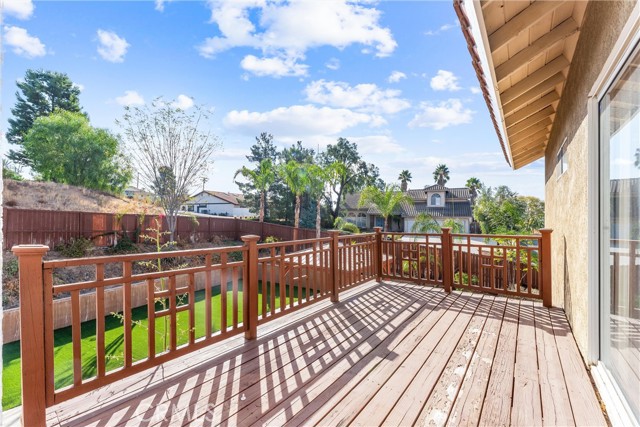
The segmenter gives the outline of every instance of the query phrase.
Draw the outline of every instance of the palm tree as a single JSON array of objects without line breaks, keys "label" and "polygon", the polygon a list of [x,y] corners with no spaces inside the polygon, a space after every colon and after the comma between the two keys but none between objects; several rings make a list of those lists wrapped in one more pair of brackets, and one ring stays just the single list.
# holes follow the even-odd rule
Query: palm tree
[{"label": "palm tree", "polygon": [[316,237],[318,240],[321,236],[321,206],[322,200],[325,195],[326,185],[330,172],[331,164],[326,169],[319,165],[314,164],[307,167],[307,187],[310,194],[316,201]]},{"label": "palm tree", "polygon": [[278,169],[278,173],[289,189],[295,196],[296,202],[295,206],[294,225],[295,229],[299,227],[300,216],[301,198],[307,188],[307,183],[308,179],[307,174],[307,166],[292,160],[288,162],[281,164]]},{"label": "palm tree", "polygon": [[441,228],[437,221],[428,213],[421,213],[417,215],[414,223],[411,230],[412,232],[421,233],[441,233]]},{"label": "palm tree", "polygon": [[257,170],[252,170],[243,166],[241,169],[237,170],[234,176],[234,181],[239,174],[251,181],[253,185],[260,193],[259,221],[264,223],[265,209],[265,204],[266,194],[269,188],[276,178],[274,165],[270,159],[263,159],[259,164]]},{"label": "palm tree", "polygon": [[478,190],[482,188],[483,186],[482,182],[477,178],[475,177],[470,177],[466,182],[465,186],[470,189],[471,200],[471,204],[474,205],[478,194]]},{"label": "palm tree", "polygon": [[464,233],[464,228],[463,224],[457,221],[456,222],[453,218],[449,218],[443,222],[443,226],[451,229],[451,233],[457,234]]},{"label": "palm tree", "polygon": [[404,192],[400,191],[397,185],[391,184],[393,185],[386,185],[383,190],[374,186],[368,186],[362,191],[358,205],[362,207],[366,205],[370,205],[376,208],[385,219],[384,231],[387,231],[388,227],[388,219],[393,213],[402,203],[413,204],[412,198]]},{"label": "palm tree", "polygon": [[449,171],[448,167],[444,164],[439,164],[436,168],[433,174],[434,180],[439,185],[440,185],[444,186],[449,179],[450,179],[449,175]]},{"label": "palm tree", "polygon": [[402,192],[406,192],[408,187],[408,182],[411,182],[412,178],[412,177],[411,173],[407,170],[403,170],[400,174],[398,178],[399,181],[401,181],[401,190]]}]

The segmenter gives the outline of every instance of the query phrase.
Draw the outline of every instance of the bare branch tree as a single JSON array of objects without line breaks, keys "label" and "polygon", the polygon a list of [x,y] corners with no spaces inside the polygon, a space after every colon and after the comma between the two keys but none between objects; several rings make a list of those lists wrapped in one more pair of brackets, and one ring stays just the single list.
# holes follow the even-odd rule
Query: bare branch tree
[{"label": "bare branch tree", "polygon": [[174,240],[179,208],[188,200],[190,189],[196,186],[205,174],[212,162],[211,158],[214,152],[222,146],[218,138],[207,130],[201,129],[208,116],[201,106],[197,106],[190,112],[174,107],[172,102],[166,102],[161,98],[157,98],[151,104],[140,107],[125,107],[125,113],[122,119],[117,121],[123,130],[127,145],[127,151],[132,163],[139,173],[144,185],[155,193],[165,213],[170,233],[170,241]]}]

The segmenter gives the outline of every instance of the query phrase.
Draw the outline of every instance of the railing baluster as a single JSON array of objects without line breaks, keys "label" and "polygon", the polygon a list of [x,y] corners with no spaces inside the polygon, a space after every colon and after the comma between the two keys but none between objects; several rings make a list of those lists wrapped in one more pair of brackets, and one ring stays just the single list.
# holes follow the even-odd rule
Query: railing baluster
[{"label": "railing baluster", "polygon": [[261,286],[260,290],[261,298],[261,317],[264,318],[267,316],[267,303],[269,299],[269,294],[267,290],[267,278],[266,265],[266,261],[264,262],[259,262],[258,265],[261,275]]},{"label": "railing baluster", "polygon": [[276,260],[276,249],[274,246],[270,251],[270,259],[269,263],[270,277],[270,303],[271,315],[275,315],[275,311],[276,309],[275,305],[276,295],[276,285],[275,287],[276,282],[275,278],[276,270],[275,272]]},{"label": "railing baluster", "polygon": [[[232,317],[232,322],[234,330],[238,328],[239,318],[239,306],[238,302],[239,284],[239,273],[238,268],[234,266],[232,269],[232,298],[233,302]],[[246,292],[246,284],[243,283],[243,293]],[[243,313],[247,308],[248,307],[243,307]]]},{"label": "railing baluster", "polygon": [[219,255],[221,259],[220,278],[221,315],[220,322],[220,329],[221,333],[227,332],[227,310],[227,288],[228,282],[227,273],[228,275],[227,258],[228,258],[227,253],[223,253]]},{"label": "railing baluster", "polygon": [[124,354],[125,360],[124,367],[130,367],[132,363],[132,322],[131,299],[131,281],[132,267],[131,262],[123,262],[123,302],[124,336]]},{"label": "railing baluster", "polygon": [[[148,338],[148,356],[150,359],[154,359],[156,354],[155,331],[156,331],[155,324],[156,317],[155,314],[155,280],[151,279],[146,279],[147,287],[147,322],[148,332],[147,330]],[[102,352],[104,353],[104,346]],[[104,322],[104,316],[103,319]]]},{"label": "railing baluster", "polygon": [[[104,377],[106,373],[105,344],[105,317],[104,294],[104,287],[99,285],[96,289],[96,347],[97,357],[96,361],[98,377]],[[104,278],[104,264],[96,264],[96,281],[101,282]]]},{"label": "railing baluster", "polygon": [[281,254],[280,252],[279,273],[279,277],[280,299],[280,312],[285,311],[287,302],[286,297],[286,285],[285,268],[285,264],[286,246],[282,245],[280,248]]},{"label": "railing baluster", "polygon": [[212,267],[212,255],[208,253],[205,257],[205,267],[206,265],[205,277],[205,339],[208,339],[212,334]]},{"label": "railing baluster", "polygon": [[176,283],[175,276],[170,276],[168,281],[169,285],[169,304],[170,326],[170,350],[175,351],[177,347],[177,323],[176,300]]},{"label": "railing baluster", "polygon": [[81,342],[81,327],[80,304],[80,290],[75,290],[71,292],[72,329],[72,343],[73,365],[73,380],[74,386],[78,386],[82,384],[82,365]]},{"label": "railing baluster", "polygon": [[189,273],[188,277],[188,281],[189,314],[189,343],[194,345],[195,339],[195,280],[194,273]]}]

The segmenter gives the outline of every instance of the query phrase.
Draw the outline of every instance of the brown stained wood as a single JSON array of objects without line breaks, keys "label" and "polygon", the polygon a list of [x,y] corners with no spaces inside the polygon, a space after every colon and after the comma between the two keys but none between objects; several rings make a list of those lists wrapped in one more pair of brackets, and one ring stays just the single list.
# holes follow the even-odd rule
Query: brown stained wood
[{"label": "brown stained wood", "polygon": [[507,299],[498,296],[494,301],[479,340],[468,367],[456,399],[450,413],[448,421],[449,425],[477,425],[480,418],[481,409],[486,396],[486,392],[500,334]]},{"label": "brown stained wood", "polygon": [[124,367],[130,367],[132,363],[132,354],[133,350],[132,339],[132,317],[131,294],[131,280],[132,266],[130,262],[124,262],[123,265],[123,319],[124,351]]},{"label": "brown stained wood", "polygon": [[[485,296],[468,323],[462,336],[457,342],[453,350],[448,353],[449,359],[432,390],[428,399],[420,412],[411,407],[401,424],[413,418],[415,414],[420,413],[412,424],[423,426],[446,422],[457,397],[462,382],[472,358],[489,313],[493,305],[494,297]],[[418,390],[416,386],[412,390],[407,389],[406,394],[410,396],[416,394]],[[414,378],[414,384],[419,384],[418,380]]]},{"label": "brown stained wood", "polygon": [[[255,417],[260,417],[261,413],[253,413],[256,400],[266,397],[271,401],[278,401],[278,394],[287,393],[288,387],[277,386],[271,391],[270,388],[282,381],[282,385],[298,383],[312,378],[314,372],[319,372],[324,368],[329,368],[333,360],[340,360],[344,348],[359,343],[353,336],[360,336],[364,340],[375,332],[364,322],[357,320],[339,334],[333,334],[333,329],[328,329],[321,340],[316,340],[313,344],[321,343],[318,347],[304,345],[296,348],[289,346],[279,357],[256,364],[254,371],[249,367],[241,370],[241,374],[232,379],[234,385],[226,389],[226,398],[222,402],[218,399],[203,398],[187,409],[196,413],[211,404],[208,414],[211,425],[227,424],[234,425],[255,425]],[[370,309],[355,317],[371,316],[377,324],[382,324],[398,316],[407,316],[398,309],[381,315],[369,310],[373,307],[367,307]],[[406,290],[397,298],[405,305],[415,304],[420,296],[413,296],[411,290]],[[172,419],[180,419],[183,414],[181,410],[172,415]],[[244,396],[244,399],[238,399],[237,395]]]},{"label": "brown stained wood", "polygon": [[[403,289],[396,289],[388,285],[374,288],[371,283],[349,293],[343,307],[348,310],[349,315],[343,315],[343,310],[336,311],[334,307],[325,303],[312,306],[305,310],[264,326],[265,332],[274,334],[270,338],[257,341],[245,341],[242,345],[238,345],[238,338],[215,344],[210,351],[193,353],[187,358],[179,358],[164,365],[161,370],[150,370],[145,373],[125,378],[117,383],[108,385],[102,389],[89,392],[85,398],[75,400],[58,406],[55,411],[61,420],[97,418],[97,414],[106,410],[110,411],[114,407],[105,405],[131,406],[126,402],[137,401],[127,396],[139,397],[145,389],[150,393],[156,390],[164,396],[167,389],[166,381],[179,381],[190,368],[200,381],[210,379],[211,369],[218,376],[256,358],[263,358],[280,347],[295,342],[301,344],[314,337],[314,332],[322,328],[306,325],[306,317],[310,316],[321,324],[338,322],[349,326],[352,322],[349,317],[356,315],[363,306],[362,301],[358,295],[366,295],[367,306],[370,310],[374,300],[383,300],[404,293]],[[182,386],[177,388],[177,393],[189,390]],[[300,336],[301,332],[308,329],[311,333]],[[216,358],[222,358],[223,362],[215,362]],[[200,376],[204,371],[208,376]],[[194,385],[193,380],[188,383]]]},{"label": "brown stained wood", "polygon": [[[410,425],[414,424],[427,399],[433,392],[447,364],[468,327],[472,328],[469,322],[479,306],[486,304],[485,299],[490,303],[492,297],[481,297],[477,295],[463,295],[457,300],[460,305],[464,302],[464,306],[453,309],[452,311],[458,310],[457,317],[450,321],[444,315],[436,328],[431,331],[415,349],[398,370],[402,375],[395,375],[380,388],[376,395],[367,405],[354,421],[355,425],[367,425],[369,418],[373,424],[396,425]],[[437,327],[447,326],[450,330],[444,330],[442,334],[438,334]]]},{"label": "brown stained wood", "polygon": [[[318,378],[311,378],[305,389],[298,390],[288,396],[287,400],[264,412],[259,420],[262,424],[275,425],[283,425],[287,423],[294,425],[310,425],[319,424],[321,418],[346,396],[351,395],[351,389],[367,376],[371,369],[377,365],[378,361],[391,353],[417,328],[426,321],[435,323],[444,313],[440,311],[430,311],[433,307],[443,304],[447,307],[454,303],[458,296],[454,294],[446,296],[442,291],[438,291],[424,294],[422,298],[418,300],[425,309],[413,307],[409,310],[405,309],[400,315],[388,323],[389,326],[378,332],[378,338],[370,341],[362,340],[351,352],[359,356],[353,359],[345,357],[324,372]],[[398,321],[409,322],[403,328],[397,328]],[[358,398],[356,394],[352,397]],[[291,410],[296,407],[296,411]]]},{"label": "brown stained wood", "polygon": [[71,293],[72,317],[72,341],[73,363],[73,382],[76,387],[82,383],[82,364],[81,341],[81,328],[80,305],[80,298],[79,291],[75,291]]},{"label": "brown stained wood", "polygon": [[511,414],[511,425],[535,426],[542,425],[542,411],[540,389],[538,374],[538,365],[537,352],[532,347],[536,342],[534,317],[532,301],[521,301],[520,308],[515,367],[514,372],[513,399],[513,406]]},{"label": "brown stained wood", "polygon": [[487,388],[485,401],[482,407],[479,425],[494,426],[503,426],[510,425],[511,419],[511,408],[513,391],[514,368],[516,348],[516,339],[518,331],[519,301],[508,299],[505,311],[496,351]]},{"label": "brown stained wood", "polygon": [[226,333],[228,325],[227,324],[227,311],[228,306],[227,299],[228,273],[228,269],[226,266],[227,262],[227,258],[226,254],[221,254],[221,264],[223,268],[220,270],[221,290],[220,297],[221,295],[221,316],[220,320],[221,328],[221,333]]},{"label": "brown stained wood", "polygon": [[[231,268],[232,284],[232,328],[237,330],[239,321],[239,272],[237,268],[233,267]],[[243,290],[246,291],[246,284],[243,284]],[[246,307],[243,307],[243,310],[246,310]]]},{"label": "brown stained wood", "polygon": [[[44,299],[44,320],[43,324],[44,330],[44,354],[45,362],[44,366],[45,370],[45,397],[47,406],[53,405],[55,384],[54,383],[54,347],[55,343],[54,339],[53,320],[53,270],[49,269],[43,269]],[[104,344],[103,346],[103,367],[104,369]],[[99,361],[97,367],[101,367]]]},{"label": "brown stained wood", "polygon": [[[208,270],[205,274],[205,337],[208,338],[212,335],[212,328],[213,324],[212,313],[212,272]],[[209,253],[205,257],[205,267],[210,268],[212,264],[212,257]]]},{"label": "brown stained wood", "polygon": [[[105,345],[105,320],[104,297],[104,288],[100,287],[96,289],[96,359],[97,375],[102,378],[106,372]],[[102,280],[104,277],[104,264],[96,264],[96,280]]]},{"label": "brown stained wood", "polygon": [[579,352],[564,312],[558,308],[549,308],[549,313],[563,372],[576,425],[607,425],[589,378],[585,373],[586,368]]},{"label": "brown stained wood", "polygon": [[287,281],[285,275],[285,263],[286,265],[285,256],[285,252],[286,247],[281,245],[280,249],[279,272],[279,276],[280,302],[280,312],[283,312],[285,310],[287,301],[286,298],[286,290],[287,286],[286,285]]},{"label": "brown stained wood", "polygon": [[177,347],[177,336],[178,332],[177,328],[176,295],[176,287],[175,276],[170,277],[168,282],[169,288],[169,310],[170,344],[170,350],[175,351]]},{"label": "brown stained wood", "polygon": [[[482,297],[467,297],[461,296],[456,301],[454,305],[446,310],[441,318],[433,317],[427,322],[420,325],[419,330],[412,331],[411,338],[406,340],[395,348],[393,352],[376,364],[375,368],[368,371],[362,380],[353,388],[349,392],[348,398],[343,399],[335,404],[333,410],[320,419],[318,413],[308,421],[317,422],[323,425],[341,425],[352,424],[356,425],[377,424],[380,420],[373,417],[383,416],[392,408],[388,405],[396,400],[419,370],[425,361],[436,348],[446,334],[448,329],[452,327],[451,336],[462,334],[467,320],[462,313],[468,310],[473,312]],[[443,351],[441,356],[445,359],[442,364],[446,363],[450,353]],[[392,375],[399,369],[403,370],[403,375]],[[442,360],[439,358],[434,364],[437,371],[437,364]],[[404,355],[398,358],[396,353]],[[357,413],[363,408],[363,412]]]},{"label": "brown stained wood", "polygon": [[[155,285],[153,280],[147,280],[147,319],[148,351],[148,355],[149,359],[155,358],[155,354],[156,350],[155,347],[155,303]],[[103,349],[104,347],[104,335],[102,339],[103,341]],[[103,327],[104,329],[104,315],[103,318]]]},{"label": "brown stained wood", "polygon": [[[275,304],[276,298],[275,275],[276,269],[275,252],[275,248],[272,248],[270,253],[272,261],[268,265],[270,272],[270,307],[271,315],[274,315],[276,310]],[[266,262],[263,268],[267,267]]]},{"label": "brown stained wood", "polygon": [[558,425],[567,426],[575,425],[570,402],[565,382],[557,380],[564,377],[549,313],[540,303],[534,303],[534,310],[536,341],[539,364],[539,379],[543,418],[543,424],[547,426],[554,426]]},{"label": "brown stained wood", "polygon": [[188,275],[188,294],[189,302],[188,300],[189,320],[189,343],[192,344],[195,342],[195,327],[196,329],[195,320],[195,278],[193,273]]}]

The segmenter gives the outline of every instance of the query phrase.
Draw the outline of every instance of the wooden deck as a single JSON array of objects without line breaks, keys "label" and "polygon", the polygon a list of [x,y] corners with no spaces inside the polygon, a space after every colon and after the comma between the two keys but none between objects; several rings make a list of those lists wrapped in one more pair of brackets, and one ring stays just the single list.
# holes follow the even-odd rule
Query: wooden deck
[{"label": "wooden deck", "polygon": [[540,302],[460,292],[445,294],[442,289],[403,283],[370,282],[340,294],[341,302],[335,305],[326,300],[260,327],[259,339],[247,343],[239,336],[48,409],[48,423],[55,426],[89,426],[272,425],[494,425],[606,425],[605,419],[562,309],[544,309]]}]

